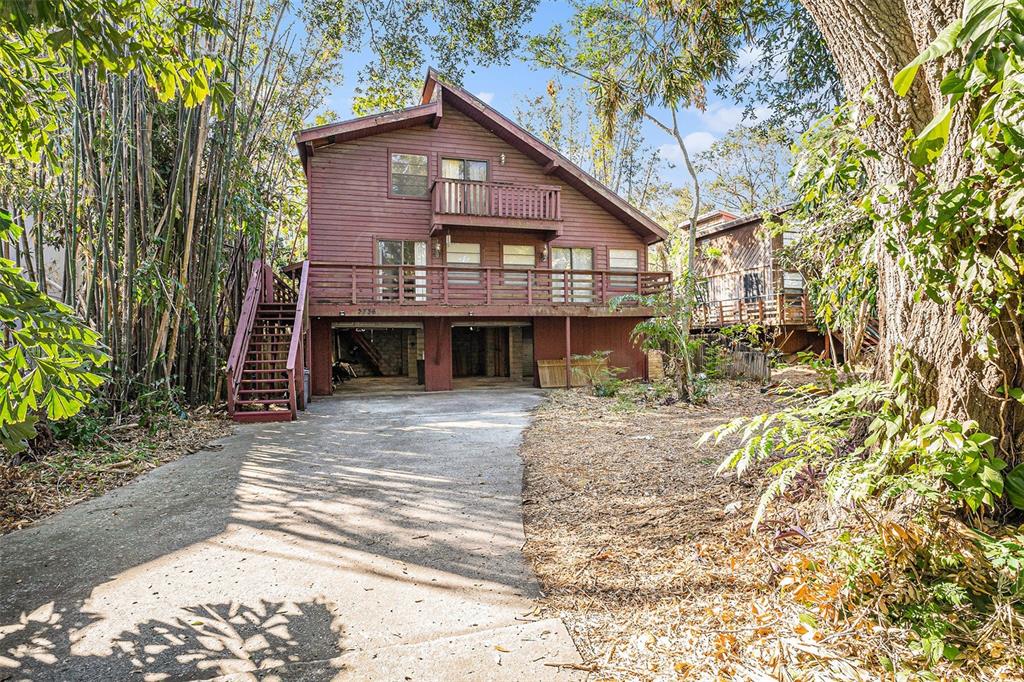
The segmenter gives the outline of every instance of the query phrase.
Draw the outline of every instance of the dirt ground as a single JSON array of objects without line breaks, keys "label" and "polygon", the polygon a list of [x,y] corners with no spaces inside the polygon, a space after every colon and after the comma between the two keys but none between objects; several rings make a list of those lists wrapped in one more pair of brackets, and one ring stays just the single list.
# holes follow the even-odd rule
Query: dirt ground
[{"label": "dirt ground", "polygon": [[[706,406],[671,405],[627,410],[619,400],[593,397],[581,391],[554,393],[538,410],[524,440],[526,552],[545,587],[545,607],[564,618],[594,679],[768,680],[790,678],[777,676],[788,657],[809,652],[828,657],[821,645],[822,635],[803,626],[796,615],[774,603],[782,567],[776,564],[769,547],[780,539],[780,531],[768,520],[756,537],[748,532],[761,481],[755,476],[741,480],[715,476],[716,467],[729,451],[725,446],[695,445],[702,433],[735,417],[773,411],[775,403],[752,384],[723,383]],[[840,664],[841,679],[865,679]]]},{"label": "dirt ground", "polygon": [[170,419],[158,429],[150,430],[133,423],[109,427],[98,433],[96,443],[87,447],[73,448],[57,442],[54,450],[36,461],[13,465],[0,460],[0,535],[19,529],[77,503],[95,497],[124,484],[149,470],[201,449],[210,441],[232,432],[231,421],[201,410],[186,420]]}]

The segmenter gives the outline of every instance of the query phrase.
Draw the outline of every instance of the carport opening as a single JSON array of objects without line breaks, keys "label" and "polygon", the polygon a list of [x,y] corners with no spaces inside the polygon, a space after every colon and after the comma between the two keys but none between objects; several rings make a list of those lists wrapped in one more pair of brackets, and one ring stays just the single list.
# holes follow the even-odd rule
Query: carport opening
[{"label": "carport opening", "polygon": [[418,326],[388,326],[339,324],[332,327],[332,387],[335,392],[362,390],[423,390],[423,330]]},{"label": "carport opening", "polygon": [[533,334],[531,325],[520,323],[471,323],[463,322],[452,325],[452,370],[453,386],[457,388],[492,385],[525,384],[532,383],[533,371]]}]

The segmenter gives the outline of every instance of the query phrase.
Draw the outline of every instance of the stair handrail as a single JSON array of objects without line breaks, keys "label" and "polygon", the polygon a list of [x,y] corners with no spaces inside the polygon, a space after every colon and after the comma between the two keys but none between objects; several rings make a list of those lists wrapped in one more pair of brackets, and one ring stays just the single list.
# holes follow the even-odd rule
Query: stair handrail
[{"label": "stair handrail", "polygon": [[[293,419],[297,417],[297,407],[300,402],[304,408],[304,366],[300,365],[300,373],[296,376],[296,364],[300,357],[304,359],[304,353],[300,353],[301,344],[304,338],[305,310],[308,294],[309,261],[305,260],[302,264],[296,296],[296,303],[295,314],[289,348],[287,364],[287,369],[290,389],[289,394],[289,401]],[[303,397],[300,401],[298,396],[301,391]]]},{"label": "stair handrail", "polygon": [[233,416],[235,412],[235,403],[237,396],[238,387],[242,377],[238,370],[241,363],[247,352],[253,323],[258,306],[262,301],[264,294],[265,279],[263,275],[264,263],[258,259],[253,262],[249,280],[226,366],[227,392],[227,405],[229,414]]}]

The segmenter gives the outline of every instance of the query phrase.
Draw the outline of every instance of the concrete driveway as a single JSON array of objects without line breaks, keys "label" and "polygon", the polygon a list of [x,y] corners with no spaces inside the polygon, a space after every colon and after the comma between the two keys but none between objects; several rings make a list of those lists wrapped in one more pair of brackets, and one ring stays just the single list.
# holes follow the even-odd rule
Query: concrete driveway
[{"label": "concrete driveway", "polygon": [[539,585],[522,557],[521,462],[515,450],[539,393],[530,389],[436,394],[334,398],[315,401],[298,422],[247,426],[205,450],[160,468],[122,488],[26,529],[0,538],[0,680],[245,679],[322,680],[567,679],[573,674],[555,664],[580,662],[563,624],[557,619],[538,620],[532,612]]}]

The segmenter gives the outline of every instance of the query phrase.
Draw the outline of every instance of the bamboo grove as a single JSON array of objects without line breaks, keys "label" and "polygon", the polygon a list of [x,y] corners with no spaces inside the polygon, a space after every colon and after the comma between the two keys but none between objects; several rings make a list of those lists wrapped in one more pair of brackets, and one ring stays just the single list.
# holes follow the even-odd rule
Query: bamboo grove
[{"label": "bamboo grove", "polygon": [[97,68],[69,69],[54,135],[54,159],[39,162],[5,161],[0,177],[0,202],[25,229],[18,244],[7,244],[8,254],[42,290],[69,305],[101,335],[111,358],[105,396],[114,412],[128,410],[141,399],[164,392],[194,403],[219,397],[222,368],[252,259],[261,257],[280,263],[301,257],[305,219],[301,170],[291,145],[291,133],[319,106],[338,62],[338,38],[309,33],[285,3],[262,0],[211,0],[208,8],[218,23],[211,29],[196,26],[179,47],[210,66],[205,95],[192,102],[181,96],[162,103],[140,67],[120,77],[100,73]]}]

